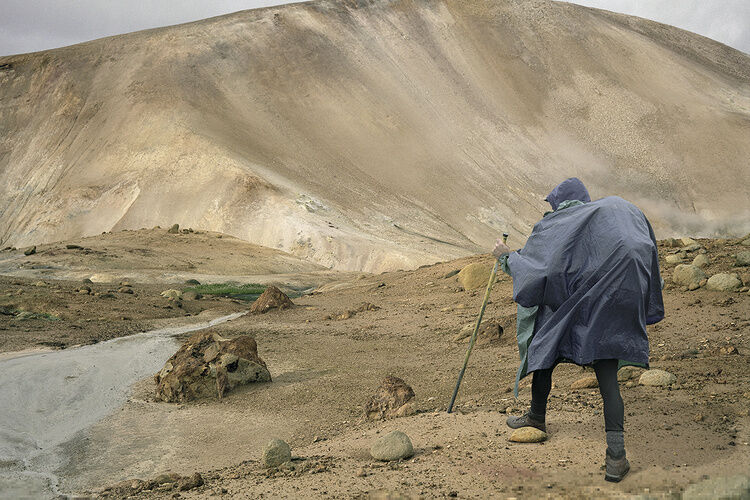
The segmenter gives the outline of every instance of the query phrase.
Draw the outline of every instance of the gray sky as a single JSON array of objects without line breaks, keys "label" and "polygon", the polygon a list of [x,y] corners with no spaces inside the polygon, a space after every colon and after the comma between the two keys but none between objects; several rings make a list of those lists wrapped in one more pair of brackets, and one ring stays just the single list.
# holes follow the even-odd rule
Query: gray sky
[{"label": "gray sky", "polygon": [[[0,0],[0,55],[30,52],[68,45],[101,37],[196,20],[241,10],[289,2],[282,0]],[[750,0],[576,0],[575,3],[635,15],[680,27],[715,39],[750,54]]]}]

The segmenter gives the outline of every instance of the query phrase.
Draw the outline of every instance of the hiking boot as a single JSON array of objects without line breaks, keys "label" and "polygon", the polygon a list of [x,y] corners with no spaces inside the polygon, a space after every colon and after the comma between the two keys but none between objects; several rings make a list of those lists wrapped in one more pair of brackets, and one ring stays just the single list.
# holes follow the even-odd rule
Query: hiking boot
[{"label": "hiking boot", "polygon": [[509,427],[513,429],[517,429],[523,427],[533,427],[538,429],[546,433],[546,425],[544,421],[537,420],[531,416],[531,412],[529,411],[523,415],[519,416],[511,416],[507,418],[506,423]]},{"label": "hiking boot", "polygon": [[620,482],[630,470],[630,465],[624,453],[620,458],[614,458],[607,449],[606,456],[606,465],[605,480],[611,482]]}]

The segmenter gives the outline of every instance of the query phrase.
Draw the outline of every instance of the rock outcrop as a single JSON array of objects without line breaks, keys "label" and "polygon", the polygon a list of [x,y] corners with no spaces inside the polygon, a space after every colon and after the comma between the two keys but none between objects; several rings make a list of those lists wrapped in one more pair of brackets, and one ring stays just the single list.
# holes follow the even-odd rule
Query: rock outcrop
[{"label": "rock outcrop", "polygon": [[217,396],[221,398],[228,391],[238,386],[254,382],[270,382],[271,377],[266,365],[257,353],[257,344],[251,336],[243,336],[232,339],[227,339],[209,331],[204,331],[194,335],[167,361],[162,369],[155,375],[156,389],[156,399],[168,402],[184,402],[202,398]]}]

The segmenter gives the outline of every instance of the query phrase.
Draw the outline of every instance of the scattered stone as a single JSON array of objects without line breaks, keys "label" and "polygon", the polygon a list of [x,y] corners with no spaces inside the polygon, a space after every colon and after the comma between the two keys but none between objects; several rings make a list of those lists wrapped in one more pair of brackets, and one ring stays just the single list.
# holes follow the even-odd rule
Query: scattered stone
[{"label": "scattered stone", "polygon": [[183,299],[182,298],[182,292],[178,290],[174,289],[167,289],[169,290],[164,290],[160,295],[165,298],[175,301]]},{"label": "scattered stone", "polygon": [[401,379],[390,375],[385,377],[375,393],[365,405],[364,414],[364,420],[372,421],[389,419],[412,415],[416,413],[415,395],[413,389]]},{"label": "scattered stone", "polygon": [[681,245],[686,247],[688,246],[697,245],[697,243],[694,239],[687,237],[683,237],[678,240]]},{"label": "scattered stone", "polygon": [[594,388],[598,387],[598,383],[597,379],[595,375],[588,375],[584,377],[577,380],[571,384],[571,389],[574,390],[589,388]]},{"label": "scattered stone", "polygon": [[291,451],[289,445],[284,441],[280,439],[272,439],[266,446],[263,452],[261,461],[264,467],[269,468],[277,467],[291,460]]},{"label": "scattered stone", "polygon": [[15,319],[19,320],[23,320],[36,319],[37,315],[31,312],[27,311],[21,311],[15,315]]},{"label": "scattered stone", "polygon": [[699,283],[708,276],[704,272],[700,267],[689,264],[680,264],[675,267],[672,277],[672,281],[677,285],[688,286],[693,283]]},{"label": "scattered stone", "polygon": [[632,366],[624,366],[618,371],[618,375],[617,377],[619,382],[627,381],[635,378],[642,369],[638,367]]},{"label": "scattered stone", "polygon": [[692,260],[692,265],[697,267],[702,268],[710,264],[710,260],[708,256],[705,254],[699,254]]},{"label": "scattered stone", "polygon": [[179,224],[174,224],[168,229],[168,233],[171,234],[178,234],[179,232]]},{"label": "scattered stone", "polygon": [[370,454],[373,459],[386,462],[399,460],[408,458],[412,456],[414,452],[412,443],[409,437],[402,432],[396,430],[382,437],[374,442],[370,449]]},{"label": "scattered stone", "polygon": [[744,246],[750,246],[750,238],[745,238],[747,239],[742,240],[740,244]]},{"label": "scattered stone", "polygon": [[509,441],[523,443],[535,443],[544,441],[548,438],[546,432],[540,430],[534,427],[521,427],[514,431],[509,438]]},{"label": "scattered stone", "polygon": [[89,286],[83,285],[85,286],[79,287],[76,291],[80,294],[89,294],[91,293],[91,289]]},{"label": "scattered stone", "polygon": [[195,488],[202,486],[204,483],[202,476],[199,472],[196,472],[190,476],[184,476],[178,481],[178,485],[177,489],[180,491],[188,491]]},{"label": "scattered stone", "polygon": [[683,262],[683,258],[682,255],[678,254],[673,254],[675,255],[669,255],[665,257],[665,259],[666,263],[671,264],[678,264]]},{"label": "scattered stone", "polygon": [[706,286],[707,289],[717,291],[735,291],[742,287],[742,282],[737,274],[720,273],[712,276],[708,279]]},{"label": "scattered stone", "polygon": [[156,399],[168,402],[183,402],[216,395],[220,398],[228,391],[238,386],[255,382],[271,382],[271,377],[265,363],[257,354],[257,345],[253,337],[243,336],[232,339],[226,339],[209,331],[203,331],[192,336],[186,342],[165,364],[163,368],[154,377],[156,384]]},{"label": "scattered stone", "polygon": [[83,247],[80,246],[75,244],[67,244],[66,247],[66,249],[73,250],[79,250],[83,248]]},{"label": "scattered stone", "polygon": [[750,251],[743,251],[741,252],[740,252],[735,255],[736,263],[737,266],[750,266]]},{"label": "scattered stone", "polygon": [[152,489],[159,486],[176,483],[181,479],[180,475],[175,473],[167,472],[168,473],[163,473],[151,480],[146,484],[146,489]]},{"label": "scattered stone", "polygon": [[491,271],[491,267],[489,265],[480,263],[473,263],[464,267],[458,274],[458,279],[464,290],[469,290],[481,288],[487,286]]},{"label": "scattered stone", "polygon": [[694,484],[685,489],[682,495],[682,500],[740,500],[750,498],[750,476],[737,475],[737,476],[709,479]]},{"label": "scattered stone", "polygon": [[724,355],[732,355],[739,354],[739,352],[736,346],[728,346],[720,349],[720,353]]},{"label": "scattered stone", "polygon": [[663,241],[664,246],[669,247],[677,247],[681,246],[677,239],[673,238],[668,238],[664,240]]},{"label": "scattered stone", "polygon": [[125,286],[118,288],[118,292],[120,293],[133,294],[134,292],[132,289],[132,288]]},{"label": "scattered stone", "polygon": [[456,269],[451,271],[450,271],[442,276],[443,280],[444,279],[450,278],[459,274],[460,270]]},{"label": "scattered stone", "polygon": [[265,313],[272,309],[283,309],[291,307],[294,305],[287,295],[275,286],[268,286],[266,289],[253,304],[250,310],[251,314],[258,314]]},{"label": "scattered stone", "polygon": [[194,286],[202,284],[197,280],[195,279],[189,279],[185,281],[186,286],[187,285],[191,285]]},{"label": "scattered stone", "polygon": [[640,376],[639,381],[641,385],[662,387],[671,385],[677,381],[676,376],[666,371],[657,369],[652,369],[647,371],[646,371]]},{"label": "scattered stone", "polygon": [[700,284],[698,283],[692,283],[687,287],[688,291],[692,291],[696,290],[700,288]]},{"label": "scattered stone", "polygon": [[85,278],[81,281],[83,282],[81,283],[90,284],[94,282],[89,278]]},{"label": "scattered stone", "polygon": [[[477,344],[489,344],[499,342],[505,330],[501,322],[495,319],[491,319],[482,323],[477,334]],[[470,338],[473,332],[476,322],[465,324],[458,333],[451,339],[455,342],[462,342]]]},{"label": "scattered stone", "polygon": [[202,294],[199,293],[195,291],[189,290],[187,291],[182,293],[182,299],[187,300],[198,300],[202,298]]},{"label": "scattered stone", "polygon": [[26,256],[30,256],[31,255],[36,254],[36,246],[32,246],[24,251],[24,255]]}]

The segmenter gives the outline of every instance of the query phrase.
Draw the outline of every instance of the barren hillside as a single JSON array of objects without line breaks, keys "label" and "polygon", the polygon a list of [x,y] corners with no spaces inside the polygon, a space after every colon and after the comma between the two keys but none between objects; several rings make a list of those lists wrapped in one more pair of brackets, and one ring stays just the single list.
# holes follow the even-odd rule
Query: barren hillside
[{"label": "barren hillside", "polygon": [[662,238],[679,229],[695,234],[746,233],[750,223],[750,57],[710,40],[664,25],[567,4],[523,0],[324,0],[239,13],[188,24],[113,37],[51,51],[0,58],[0,244],[22,246],[88,236],[105,231],[175,223],[222,232],[334,268],[373,271],[406,268],[488,249],[496,233],[506,228],[520,241],[544,209],[543,195],[561,179],[576,174],[590,186],[594,198],[615,193],[641,204]]}]

